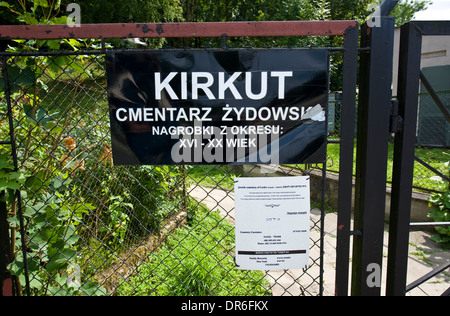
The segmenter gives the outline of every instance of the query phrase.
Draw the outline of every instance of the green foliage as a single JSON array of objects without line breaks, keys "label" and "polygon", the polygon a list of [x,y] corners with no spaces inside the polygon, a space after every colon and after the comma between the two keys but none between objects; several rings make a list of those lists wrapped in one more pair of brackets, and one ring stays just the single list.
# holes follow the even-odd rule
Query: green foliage
[{"label": "green foliage", "polygon": [[[330,18],[333,20],[356,20],[362,24],[368,19],[369,15],[373,13],[375,9],[384,1],[382,0],[328,0],[330,11]],[[433,2],[429,0],[401,0],[394,9],[390,15],[396,18],[396,26],[400,26],[410,21],[414,18],[415,13],[422,11],[427,9],[428,5]]]},{"label": "green foliage", "polygon": [[325,19],[327,12],[326,8],[328,6],[324,0],[317,1],[301,0],[261,0],[257,1],[251,0],[239,0],[217,1],[202,0],[192,1],[183,1],[183,10],[185,20],[191,22],[232,21],[276,21]]},{"label": "green foliage", "polygon": [[212,212],[202,207],[198,211],[188,227],[179,230],[170,236],[168,242],[156,253],[150,254],[146,262],[139,267],[134,275],[117,290],[120,295],[176,296],[265,296],[270,295],[269,284],[264,278],[264,274],[259,271],[250,272],[235,269],[235,264],[233,258],[234,228],[222,218],[218,212]]},{"label": "green foliage", "polygon": [[[91,280],[93,274],[99,273],[99,268],[113,262],[123,248],[159,229],[160,223],[170,214],[182,208],[183,196],[180,167],[161,167],[113,168],[108,138],[109,124],[104,90],[89,93],[96,102],[89,102],[86,94],[105,82],[102,57],[78,55],[68,56],[23,56],[9,57],[8,66],[9,90],[14,108],[12,113],[16,140],[19,169],[14,171],[9,147],[0,145],[0,191],[7,190],[2,197],[8,204],[10,225],[13,229],[14,255],[15,259],[8,269],[17,277],[21,286],[25,285],[23,248],[27,249],[26,254],[32,295],[103,295],[107,292]],[[7,50],[11,53],[66,50],[95,49],[99,47],[98,41],[66,39],[66,40],[29,41],[21,40],[10,42]],[[21,8],[3,5],[16,14],[20,22],[31,23],[55,23],[62,20],[55,19],[46,22],[40,13],[50,9],[46,1],[32,2],[44,10],[34,10],[34,6]],[[17,190],[21,193],[24,219],[25,246],[18,233],[19,219],[17,212]],[[0,131],[2,135],[9,135],[9,124],[6,113],[6,102],[3,97],[0,102]],[[5,78],[0,74],[0,98],[5,94]],[[129,183],[117,184],[126,176]],[[32,17],[37,21],[25,20]]]},{"label": "green foliage", "polygon": [[159,226],[162,221],[173,213],[178,211],[184,208],[183,202],[184,198],[182,189],[183,187],[181,171],[183,167],[173,166],[141,166],[135,169],[135,178],[131,187],[131,195],[139,197],[139,202],[134,208],[135,221],[139,221],[139,226],[136,222],[134,233],[140,236],[159,230]]},{"label": "green foliage", "polygon": [[[125,1],[121,0],[77,0],[76,3],[80,5],[81,11],[81,19],[83,24],[100,23],[154,23],[177,22],[183,21],[183,14],[180,0],[153,0],[149,1],[135,0],[129,0]],[[168,43],[165,38],[159,39],[142,39],[147,42],[152,49],[161,48]],[[126,45],[121,40],[108,40],[114,47],[119,48]],[[75,2],[72,0],[62,0],[62,6],[65,7],[70,3]]]},{"label": "green foliage", "polygon": [[368,16],[368,6],[374,1],[370,0],[328,0],[330,11],[330,20],[356,20],[362,22],[366,20]]},{"label": "green foliage", "polygon": [[[84,168],[85,153],[76,148],[73,138],[64,138],[67,133],[66,128],[73,123],[73,115],[69,115],[73,108],[45,104],[44,98],[48,97],[51,84],[65,76],[72,76],[78,73],[77,77],[84,81],[86,75],[91,76],[88,69],[90,60],[84,56],[69,58],[65,56],[45,57],[22,56],[8,58],[9,91],[13,105],[12,120],[17,126],[9,126],[5,113],[0,116],[0,130],[2,135],[9,135],[9,128],[13,128],[18,145],[17,154],[19,167],[17,171],[12,167],[10,149],[6,146],[0,146],[0,191],[6,190],[4,197],[10,212],[8,220],[12,229],[12,237],[14,249],[14,261],[10,264],[9,269],[13,275],[17,276],[20,283],[18,287],[25,285],[25,260],[22,249],[26,249],[26,262],[29,273],[30,289],[34,295],[79,295],[93,293],[99,294],[104,291],[91,281],[82,278],[79,282],[68,282],[71,277],[67,271],[70,266],[79,266],[78,251],[80,247],[80,227],[84,217],[97,207],[81,198],[74,198],[77,189],[73,182],[74,175]],[[6,8],[17,16],[18,22],[30,24],[52,24],[64,22],[65,17],[57,17],[59,11],[60,1],[51,2],[40,0],[30,1],[20,0],[12,4],[1,1],[0,6]],[[9,52],[33,52],[38,49],[57,50],[62,48],[76,50],[93,42],[69,39],[52,41],[20,40],[13,41],[8,48]],[[21,193],[24,237],[23,241],[16,232],[19,228],[19,218],[16,191]],[[0,81],[1,110],[6,109],[5,92],[5,79],[1,74]]]},{"label": "green foliage", "polygon": [[[30,285],[34,295],[100,295],[106,292],[90,280],[90,274],[99,272],[95,265],[102,266],[106,263],[111,263],[124,248],[158,230],[161,222],[169,215],[183,208],[183,198],[182,167],[172,166],[113,168],[109,164],[109,148],[96,148],[93,144],[104,144],[108,125],[108,116],[100,113],[107,107],[89,108],[85,110],[99,115],[83,115],[77,107],[73,107],[67,102],[59,104],[44,104],[54,87],[61,84],[59,80],[42,82],[42,89],[52,88],[42,98],[31,93],[38,90],[33,84],[17,86],[17,92],[12,95],[12,100],[21,100],[13,114],[18,126],[15,130],[16,139],[23,145],[18,148],[18,159],[24,164],[15,172],[5,147],[0,146],[0,189],[7,189],[8,209],[16,209],[16,190],[21,191],[24,208],[27,261],[31,278]],[[10,267],[11,272],[19,277],[21,284],[25,284],[23,255],[21,251],[22,243],[17,233],[15,240],[15,260]],[[67,272],[71,266],[83,267],[81,283],[68,282],[71,275]],[[18,230],[19,220],[16,214],[10,214],[10,226]],[[4,135],[8,134],[8,123],[1,120],[0,129]],[[37,65],[33,60],[23,60],[20,69],[28,64]],[[40,64],[48,66],[51,60],[38,59]],[[49,68],[33,68],[45,74]],[[73,97],[67,100],[75,100],[79,97],[75,88]],[[128,183],[121,184],[117,179],[128,179]],[[61,79],[61,71],[56,75]],[[67,82],[63,82],[66,90]]]},{"label": "green foliage", "polygon": [[[188,0],[183,2],[183,10],[184,20],[188,22],[247,21],[277,21],[300,20],[326,20],[329,16],[329,5],[327,1],[323,0],[318,1],[304,0],[261,0],[257,1],[251,0],[238,0],[220,1],[198,0]],[[326,46],[328,42],[328,37],[285,37],[245,38],[240,37],[236,38],[228,38],[227,45],[232,48],[259,47],[297,47],[320,46]],[[197,47],[221,47],[221,39],[202,39],[198,38],[190,41],[185,40],[182,44],[176,42],[171,45],[179,45]]]},{"label": "green foliage", "polygon": [[12,163],[10,161],[11,157],[8,153],[0,154],[0,192],[7,190],[10,192],[15,190],[19,190],[22,185],[24,185],[28,178],[28,174],[25,172],[20,170],[18,171],[12,171],[15,169]]},{"label": "green foliage", "polygon": [[[86,203],[66,205],[67,195],[57,194],[47,194],[45,203],[40,202],[26,208],[23,213],[26,222],[28,241],[27,266],[31,276],[30,287],[34,294],[41,295],[80,295],[88,291],[103,291],[91,282],[84,282],[84,288],[70,286],[67,282],[68,274],[63,272],[72,264],[77,264],[77,244],[79,237],[77,227],[82,222],[83,214],[87,214],[96,207]],[[20,283],[25,284],[24,267],[24,260],[21,252],[17,252],[15,261],[8,266],[12,274],[19,276]],[[16,218],[10,218],[10,227],[16,227],[18,223]],[[22,246],[19,241],[18,246]]]},{"label": "green foliage", "polygon": [[[401,0],[394,9],[390,16],[396,17],[396,26],[399,27],[408,22],[412,20],[417,12],[425,11],[431,3],[432,5],[432,1],[428,0]],[[380,3],[383,1],[379,0],[377,1]]]},{"label": "green foliage", "polygon": [[[436,194],[429,198],[429,203],[430,207],[433,207],[432,211],[427,215],[431,218],[436,222],[445,222],[450,223],[450,191],[446,191],[448,192]],[[434,227],[439,234],[432,237],[435,242],[442,244],[444,249],[450,249],[450,226],[445,226],[441,227]],[[445,180],[438,176],[434,176],[430,178],[430,179],[441,183],[448,188],[448,184]],[[448,160],[445,164],[445,170],[441,170],[443,174],[450,174],[450,163]],[[444,152],[442,154],[444,158],[448,159],[448,153]]]},{"label": "green foliage", "polygon": [[[181,21],[182,17],[182,12],[180,0],[154,0],[150,1],[134,0],[123,1],[115,0],[98,0],[94,1],[88,0],[79,0],[75,2],[80,5],[82,14],[82,22],[87,24],[92,23],[131,23],[174,22]],[[62,0],[63,8],[74,1],[72,0]]]},{"label": "green foliage", "polygon": [[55,0],[51,1],[45,0],[19,0],[15,1],[11,0],[0,2],[0,7],[4,7],[17,16],[18,22],[24,23],[29,25],[48,24],[65,24],[68,19],[64,16],[59,16],[61,5],[61,0]]},{"label": "green foliage", "polygon": [[[414,174],[413,185],[415,189],[420,191],[422,187],[427,193],[431,190],[442,191],[446,191],[448,187],[448,183],[443,181],[440,177],[433,176],[433,172],[416,161],[414,164]],[[443,174],[449,174],[448,160],[450,154],[450,150],[444,150],[440,148],[422,148],[418,147],[415,152],[416,156],[425,161]],[[328,144],[327,149],[328,158],[327,163],[327,170],[338,173],[339,172],[340,154],[340,144]],[[389,142],[387,180],[387,184],[392,183],[393,167],[394,144]],[[354,160],[353,169],[353,174],[356,174],[356,160]],[[355,143],[354,154],[356,158],[356,145]]]},{"label": "green foliage", "polygon": [[[433,218],[434,222],[450,222],[450,191],[445,193],[435,195],[429,198],[430,206],[434,207],[432,211],[429,213],[429,217]],[[444,249],[450,249],[450,226],[446,226],[442,227],[435,227],[436,231],[440,234],[432,237],[435,242],[442,244]]]},{"label": "green foliage", "polygon": [[[79,239],[77,227],[81,223],[83,215],[90,211],[95,207],[87,203],[81,203],[69,204],[70,194],[67,190],[61,190],[62,186],[58,178],[47,179],[53,192],[43,193],[45,202],[38,202],[28,198],[31,192],[41,191],[43,176],[42,171],[32,176],[31,172],[22,170],[14,171],[13,165],[9,161],[11,156],[3,152],[0,156],[0,191],[6,190],[5,199],[10,208],[15,208],[15,191],[21,190],[22,198],[29,201],[22,212],[26,227],[27,245],[27,268],[31,276],[30,287],[33,293],[43,295],[49,294],[56,295],[79,295],[88,292],[93,293],[101,290],[93,282],[84,282],[83,286],[74,287],[74,285],[70,286],[66,283],[68,275],[62,272],[72,263],[76,263],[77,243]],[[18,276],[20,283],[25,284],[24,266],[25,267],[23,253],[19,250],[22,246],[22,241],[19,237],[14,240],[16,248],[15,259],[8,268],[12,275]],[[19,217],[11,216],[8,221],[11,228],[19,229]]]},{"label": "green foliage", "polygon": [[188,186],[197,184],[201,182],[203,187],[214,188],[228,191],[234,189],[234,179],[239,176],[230,171],[229,171],[228,167],[208,165],[203,165],[201,166],[187,166],[188,180]]}]

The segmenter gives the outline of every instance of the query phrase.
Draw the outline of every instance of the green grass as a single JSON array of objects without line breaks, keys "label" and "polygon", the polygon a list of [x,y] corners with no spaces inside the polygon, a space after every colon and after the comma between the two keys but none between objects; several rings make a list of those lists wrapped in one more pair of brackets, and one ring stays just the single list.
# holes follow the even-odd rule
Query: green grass
[{"label": "green grass", "polygon": [[234,179],[238,176],[229,170],[228,166],[201,165],[199,166],[187,166],[187,186],[198,185],[211,188],[215,188],[229,191],[234,188]]},{"label": "green grass", "polygon": [[[437,176],[431,171],[417,162],[414,163],[414,174],[413,185],[416,190],[430,191],[441,191],[443,192],[448,190],[448,183],[430,178]],[[449,170],[446,164],[450,159],[450,150],[442,148],[416,148],[415,155],[445,175],[449,175]],[[328,151],[327,170],[333,172],[339,172],[340,144],[328,144]],[[391,142],[389,145],[388,160],[388,164],[387,181],[389,185],[392,182],[393,166],[393,158],[394,146]],[[356,175],[356,146],[355,144],[353,174]]]},{"label": "green grass", "polygon": [[212,212],[201,206],[194,218],[186,228],[180,229],[169,237],[168,242],[157,252],[149,255],[148,260],[137,269],[132,277],[124,282],[118,290],[119,295],[134,296],[271,296],[270,286],[263,273],[259,271],[243,271],[235,268],[234,257],[234,228],[220,216],[218,212]]}]

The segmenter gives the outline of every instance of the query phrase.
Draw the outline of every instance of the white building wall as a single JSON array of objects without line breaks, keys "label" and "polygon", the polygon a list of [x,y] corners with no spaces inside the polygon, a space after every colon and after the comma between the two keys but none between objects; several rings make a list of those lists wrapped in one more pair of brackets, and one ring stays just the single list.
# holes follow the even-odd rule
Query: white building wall
[{"label": "white building wall", "polygon": [[[446,65],[450,65],[450,36],[423,36],[422,51],[422,57],[421,66],[422,68],[436,66]],[[399,58],[400,36],[400,28],[396,28],[394,38],[394,58],[393,81],[393,95],[396,96],[397,94],[397,82],[398,74]]]}]

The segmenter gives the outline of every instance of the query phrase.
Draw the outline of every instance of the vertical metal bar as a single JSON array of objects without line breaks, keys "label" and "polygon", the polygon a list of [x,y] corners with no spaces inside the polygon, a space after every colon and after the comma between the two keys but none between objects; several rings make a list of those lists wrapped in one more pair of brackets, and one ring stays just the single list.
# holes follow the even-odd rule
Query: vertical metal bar
[{"label": "vertical metal bar", "polygon": [[320,246],[320,261],[319,290],[319,296],[323,297],[324,289],[324,278],[323,280],[324,272],[324,250],[325,228],[325,219],[326,215],[325,211],[326,191],[326,163],[324,161],[322,171],[322,186],[321,209],[321,223]]},{"label": "vertical metal bar", "polygon": [[399,114],[403,119],[403,129],[396,134],[395,141],[392,192],[389,237],[389,244],[386,295],[401,296],[406,294],[407,271],[412,190],[416,139],[416,129],[418,109],[419,85],[422,44],[422,35],[412,22],[402,26],[401,32],[398,94],[399,108]]},{"label": "vertical metal bar", "polygon": [[360,96],[358,112],[356,199],[354,229],[362,232],[361,236],[355,235],[353,247],[352,270],[352,295],[377,296],[381,294],[381,285],[369,283],[368,280],[372,275],[371,267],[377,266],[380,280],[382,267],[385,209],[387,164],[390,115],[392,71],[393,63],[394,19],[386,17],[380,17],[381,27],[370,28],[365,24],[362,28],[362,34],[361,45],[371,48],[370,54],[361,55],[360,86]]},{"label": "vertical metal bar", "polygon": [[359,27],[348,29],[344,39],[343,81],[343,94],[341,112],[341,121],[340,136],[341,140],[340,151],[339,196],[338,204],[336,264],[336,296],[347,296],[348,292],[350,243],[351,220],[353,189],[353,164],[356,112],[356,87],[357,81],[358,43],[358,33]]},{"label": "vertical metal bar", "polygon": [[[10,139],[12,151],[12,155],[15,171],[18,171],[18,163],[17,152],[14,129],[14,125],[12,108],[11,99],[11,94],[9,82],[9,78],[7,68],[7,58],[4,56],[2,56],[3,69],[3,73],[5,84],[5,96],[7,103],[7,114],[9,122],[10,132]],[[31,295],[27,257],[26,242],[25,238],[24,223],[22,202],[21,197],[20,190],[16,190],[17,207],[19,216],[22,251],[24,263],[24,269],[26,285],[26,292],[29,297]]]},{"label": "vertical metal bar", "polygon": [[[9,226],[7,220],[7,210],[6,203],[0,201],[0,296],[12,296],[13,291],[12,284],[9,272],[7,271],[7,267],[11,260],[11,249],[9,231]],[[5,193],[0,191],[0,200],[4,197]]]}]

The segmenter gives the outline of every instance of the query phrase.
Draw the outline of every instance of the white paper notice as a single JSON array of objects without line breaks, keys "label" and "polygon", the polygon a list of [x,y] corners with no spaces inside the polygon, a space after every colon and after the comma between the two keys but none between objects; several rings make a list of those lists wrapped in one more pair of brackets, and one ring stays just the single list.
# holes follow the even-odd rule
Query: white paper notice
[{"label": "white paper notice", "polygon": [[238,269],[249,270],[279,270],[303,268],[307,267],[309,262],[310,216],[310,182],[309,177],[284,177],[282,178],[236,178],[235,183],[235,212],[236,234],[236,263]]}]

